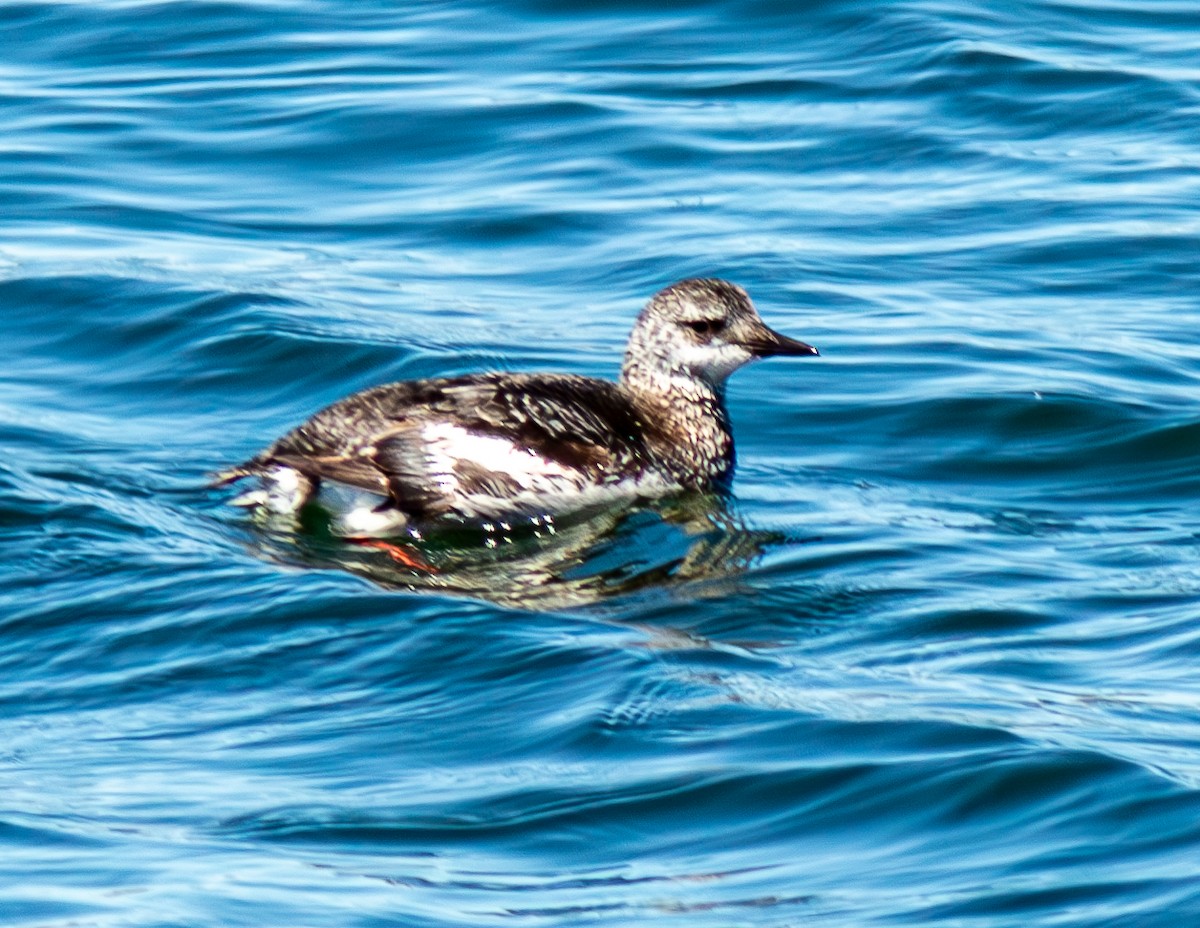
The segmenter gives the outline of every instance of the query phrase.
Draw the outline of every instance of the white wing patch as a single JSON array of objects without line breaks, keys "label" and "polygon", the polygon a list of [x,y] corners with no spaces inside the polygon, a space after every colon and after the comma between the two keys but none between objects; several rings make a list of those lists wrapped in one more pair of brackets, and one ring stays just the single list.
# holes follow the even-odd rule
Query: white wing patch
[{"label": "white wing patch", "polygon": [[540,480],[569,479],[572,475],[571,471],[554,462],[546,460],[528,449],[520,448],[507,438],[476,434],[448,421],[427,424],[422,433],[433,468],[434,476],[447,492],[458,492],[460,488],[454,473],[454,462],[461,460],[470,461],[485,469],[507,475],[524,488],[533,488]]},{"label": "white wing patch", "polygon": [[[422,432],[430,465],[430,477],[446,495],[455,501],[455,508],[465,517],[491,517],[500,513],[514,511],[537,514],[575,509],[602,501],[667,490],[666,483],[653,477],[639,480],[629,479],[609,484],[597,484],[580,472],[548,459],[503,437],[477,434],[450,422],[427,423]],[[505,499],[467,490],[455,472],[455,463],[467,460],[480,468],[505,476],[520,489]]]}]

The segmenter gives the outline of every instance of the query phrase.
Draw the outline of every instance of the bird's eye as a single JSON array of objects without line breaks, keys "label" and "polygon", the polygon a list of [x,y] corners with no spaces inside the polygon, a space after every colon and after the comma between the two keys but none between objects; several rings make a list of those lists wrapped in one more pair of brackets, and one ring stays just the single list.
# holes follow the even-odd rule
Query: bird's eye
[{"label": "bird's eye", "polygon": [[698,335],[703,336],[708,336],[720,331],[724,325],[722,320],[698,320],[685,322],[685,325]]}]

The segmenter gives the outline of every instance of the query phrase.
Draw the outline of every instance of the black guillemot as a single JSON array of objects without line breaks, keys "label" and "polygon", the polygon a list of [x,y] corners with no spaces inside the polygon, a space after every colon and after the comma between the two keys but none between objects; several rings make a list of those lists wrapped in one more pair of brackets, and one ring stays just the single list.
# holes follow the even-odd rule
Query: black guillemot
[{"label": "black guillemot", "polygon": [[683,491],[712,491],[727,487],[736,458],[724,397],[724,383],[732,372],[757,357],[818,355],[816,348],[768,329],[743,289],[721,279],[686,279],[664,289],[651,298],[632,330],[618,382],[572,375],[489,373],[391,383],[356,392],[320,411],[243,464],[216,475],[217,485],[259,476],[263,486],[234,501],[278,513],[296,513],[325,483],[362,496],[338,518],[338,529],[348,535],[384,536],[446,519],[482,523],[543,519],[615,500],[660,497]]}]

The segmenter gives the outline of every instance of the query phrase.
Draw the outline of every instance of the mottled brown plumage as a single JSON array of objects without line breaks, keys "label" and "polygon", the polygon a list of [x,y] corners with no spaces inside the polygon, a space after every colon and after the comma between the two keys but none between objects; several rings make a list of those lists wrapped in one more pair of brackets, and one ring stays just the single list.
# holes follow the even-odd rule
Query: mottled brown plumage
[{"label": "mottled brown plumage", "polygon": [[257,475],[287,486],[286,501],[277,493],[251,498],[281,510],[301,506],[324,480],[374,493],[402,522],[448,516],[471,519],[559,512],[607,493],[614,496],[651,496],[681,490],[706,490],[724,485],[734,465],[733,440],[724,403],[724,383],[731,372],[753,358],[775,354],[814,355],[817,349],[774,333],[762,323],[744,291],[724,280],[685,280],[658,293],[642,312],[631,335],[620,380],[616,383],[578,376],[553,374],[484,374],[393,383],[364,390],[332,404],[246,462],[218,476],[221,483]]}]

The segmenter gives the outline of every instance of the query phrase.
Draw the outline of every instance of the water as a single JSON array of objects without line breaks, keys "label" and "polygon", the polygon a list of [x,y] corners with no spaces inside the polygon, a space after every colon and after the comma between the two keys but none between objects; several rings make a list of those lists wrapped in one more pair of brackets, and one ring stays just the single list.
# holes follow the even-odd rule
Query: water
[{"label": "water", "polygon": [[[1200,225],[1200,14],[1193,3],[1086,0],[1000,4],[734,1],[692,4],[392,3],[334,0],[145,3],[95,0],[0,6],[0,326],[0,921],[7,925],[602,926],[1184,926],[1200,916],[1200,514],[1200,317],[1196,247]],[[549,369],[612,377],[634,313],[656,288],[689,274],[725,275],[748,288],[770,325],[820,346],[822,359],[769,361],[735,375],[729,397],[741,458],[732,500],[687,514],[642,511],[491,549],[465,539],[435,551],[447,582],[422,582],[375,551],[346,549],[313,525],[293,538],[252,524],[203,481],[344,393],[379,381],[484,369]]]}]

